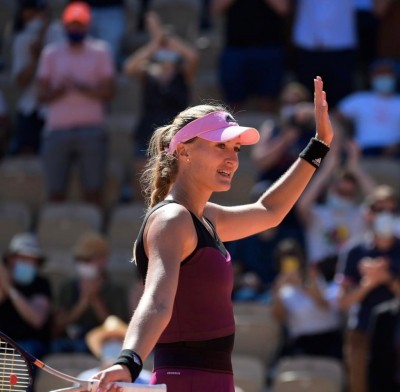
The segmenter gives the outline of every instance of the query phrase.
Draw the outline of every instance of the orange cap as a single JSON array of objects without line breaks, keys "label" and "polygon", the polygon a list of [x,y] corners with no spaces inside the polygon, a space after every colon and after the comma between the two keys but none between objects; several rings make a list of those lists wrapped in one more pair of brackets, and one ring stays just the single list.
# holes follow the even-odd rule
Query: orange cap
[{"label": "orange cap", "polygon": [[65,9],[62,15],[62,20],[64,24],[70,24],[68,23],[78,22],[84,25],[89,25],[91,17],[90,8],[88,4],[84,2],[76,1],[78,2],[73,2],[68,5]]}]

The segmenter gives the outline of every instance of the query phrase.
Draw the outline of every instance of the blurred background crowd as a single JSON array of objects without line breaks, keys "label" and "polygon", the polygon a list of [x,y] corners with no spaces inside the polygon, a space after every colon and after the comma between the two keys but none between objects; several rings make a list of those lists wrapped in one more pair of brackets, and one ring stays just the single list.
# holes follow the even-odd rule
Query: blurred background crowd
[{"label": "blurred background crowd", "polygon": [[[102,361],[118,354],[122,334],[143,290],[131,260],[132,246],[146,209],[138,180],[145,163],[147,143],[154,129],[171,121],[177,113],[192,104],[221,100],[232,109],[240,123],[260,129],[261,142],[241,152],[240,166],[229,193],[213,195],[214,201],[230,205],[252,201],[290,166],[315,132],[313,108],[313,77],[322,75],[336,136],[329,154],[296,205],[279,227],[249,238],[226,244],[235,267],[235,286],[232,295],[238,327],[234,361],[238,387],[248,392],[285,391],[296,376],[311,391],[388,392],[400,390],[400,4],[397,0],[163,0],[0,0],[0,250],[4,257],[0,267],[0,328],[40,359],[67,353],[89,355]],[[90,332],[109,330],[110,316],[120,334],[100,341],[112,344],[94,350],[87,340]],[[245,357],[253,363],[245,369]]]}]

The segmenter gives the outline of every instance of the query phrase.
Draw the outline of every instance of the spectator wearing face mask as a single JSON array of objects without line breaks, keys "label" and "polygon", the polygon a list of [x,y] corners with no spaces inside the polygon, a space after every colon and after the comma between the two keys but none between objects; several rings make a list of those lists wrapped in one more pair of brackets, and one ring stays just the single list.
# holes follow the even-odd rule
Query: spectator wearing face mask
[{"label": "spectator wearing face mask", "polygon": [[142,92],[140,114],[133,131],[134,150],[133,155],[133,170],[134,180],[132,185],[134,189],[136,198],[142,199],[140,192],[139,177],[144,168],[146,161],[146,151],[151,136],[156,128],[171,121],[175,115],[189,106],[192,96],[192,88],[197,72],[199,57],[197,50],[189,41],[169,33],[156,12],[150,11],[145,15],[146,29],[149,35],[150,40],[129,56],[124,63],[124,70],[125,74],[136,79],[140,84]]},{"label": "spectator wearing face mask", "polygon": [[109,256],[109,246],[104,236],[96,232],[87,232],[78,240],[74,252],[76,271],[76,277],[70,278],[60,284],[55,303],[55,338],[52,345],[53,352],[87,352],[88,348],[84,337],[88,331],[100,325],[111,315],[119,316],[122,320],[128,320],[128,295],[125,288],[111,280],[106,270]]},{"label": "spectator wearing face mask", "polygon": [[365,219],[369,229],[364,237],[352,243],[340,254],[336,280],[340,286],[338,302],[339,307],[347,314],[347,324],[344,350],[348,372],[349,392],[362,392],[367,391],[368,336],[371,314],[374,307],[395,297],[400,277],[400,238],[395,235],[395,223],[398,210],[398,199],[393,189],[386,185],[380,185],[366,198],[365,207]]},{"label": "spectator wearing face mask", "polygon": [[312,264],[317,264],[329,282],[333,279],[338,255],[348,242],[363,234],[366,229],[366,223],[363,217],[363,208],[362,201],[364,197],[372,192],[376,184],[370,175],[365,171],[360,163],[360,150],[354,140],[347,140],[342,146],[333,148],[330,155],[326,160],[297,203],[295,210],[305,229],[306,247],[308,259]]},{"label": "spectator wearing face mask", "polygon": [[13,339],[34,356],[40,358],[49,351],[51,292],[50,285],[47,279],[40,275],[39,270],[45,259],[44,253],[37,240],[36,236],[31,233],[26,232],[17,234],[12,238],[8,249],[3,258],[4,263],[0,263],[0,330]]},{"label": "spectator wearing face mask", "polygon": [[363,157],[381,158],[386,157],[400,159],[400,96],[396,91],[396,71],[394,63],[390,60],[384,59],[378,59],[370,67],[370,90],[352,93],[339,102],[337,106],[337,116],[345,126],[349,125],[353,127],[353,136],[358,145],[360,146]]},{"label": "spectator wearing face mask", "polygon": [[114,95],[115,71],[112,55],[106,42],[88,37],[91,14],[90,6],[83,2],[72,2],[63,10],[62,19],[67,41],[46,46],[40,57],[37,75],[39,100],[47,105],[46,121],[41,153],[48,199],[53,202],[61,202],[65,200],[69,184],[69,172],[74,162],[78,163],[80,173],[82,191],[85,201],[100,204],[102,200],[102,196],[107,158],[107,140],[105,127],[106,105]]},{"label": "spectator wearing face mask", "polygon": [[[79,374],[78,378],[85,380],[89,380],[90,379],[101,370],[111,366],[116,360],[122,348],[123,343],[128,327],[126,323],[117,316],[111,315],[99,326],[92,329],[86,334],[85,339],[88,347],[90,351],[95,357],[99,359],[99,365],[94,368],[88,369]],[[136,384],[149,384],[151,373],[150,371],[143,369],[138,377],[135,381]]]}]

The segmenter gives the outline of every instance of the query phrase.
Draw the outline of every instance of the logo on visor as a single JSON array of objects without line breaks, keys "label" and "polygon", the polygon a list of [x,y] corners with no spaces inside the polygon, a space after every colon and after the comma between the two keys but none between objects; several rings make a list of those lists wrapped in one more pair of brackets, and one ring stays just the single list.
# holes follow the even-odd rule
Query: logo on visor
[{"label": "logo on visor", "polygon": [[232,115],[228,114],[227,114],[225,118],[225,121],[228,123],[237,123],[237,122],[233,117]]}]

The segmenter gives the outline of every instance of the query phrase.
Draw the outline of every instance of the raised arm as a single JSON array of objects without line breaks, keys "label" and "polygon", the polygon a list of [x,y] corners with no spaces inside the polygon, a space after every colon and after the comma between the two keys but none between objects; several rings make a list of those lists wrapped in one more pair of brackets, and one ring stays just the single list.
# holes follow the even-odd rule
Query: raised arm
[{"label": "raised arm", "polygon": [[144,45],[131,54],[125,61],[123,65],[123,70],[125,74],[139,78],[140,78],[145,70],[146,65],[150,60],[156,51],[160,48],[161,44],[164,34],[160,21],[157,14],[153,12],[148,12],[145,19],[146,29],[148,31],[150,38],[149,42]]},{"label": "raised arm", "polygon": [[281,158],[285,155],[287,151],[298,138],[299,136],[299,131],[297,127],[290,125],[283,125],[278,134],[279,135],[273,136],[274,127],[276,126],[273,120],[266,120],[262,125],[260,131],[260,141],[252,147],[251,154],[251,158],[253,162],[257,167],[259,171],[264,171],[268,170],[278,163]]},{"label": "raised arm", "polygon": [[198,52],[193,46],[179,37],[175,35],[168,35],[164,37],[165,43],[165,47],[174,51],[180,55],[183,60],[183,71],[187,82],[191,83],[196,75],[198,66],[199,58]]},{"label": "raised arm", "polygon": [[[313,164],[299,157],[282,177],[278,180],[254,203],[246,205],[233,207],[223,207],[209,203],[207,207],[207,214],[214,222],[223,241],[229,241],[255,234],[278,225],[284,218],[297,201],[315,172]],[[316,137],[319,141],[312,140],[311,147],[317,155],[325,155],[321,152],[327,149],[325,145],[330,145],[333,138],[333,132],[328,112],[328,107],[321,77],[317,77],[314,81],[315,91],[315,103]],[[306,151],[311,151],[309,145]]]},{"label": "raised arm", "polygon": [[377,184],[376,182],[363,168],[360,161],[361,157],[361,151],[357,143],[353,139],[349,139],[346,143],[345,147],[347,151],[347,167],[352,173],[356,178],[358,182],[362,192],[364,196],[372,193]]}]

